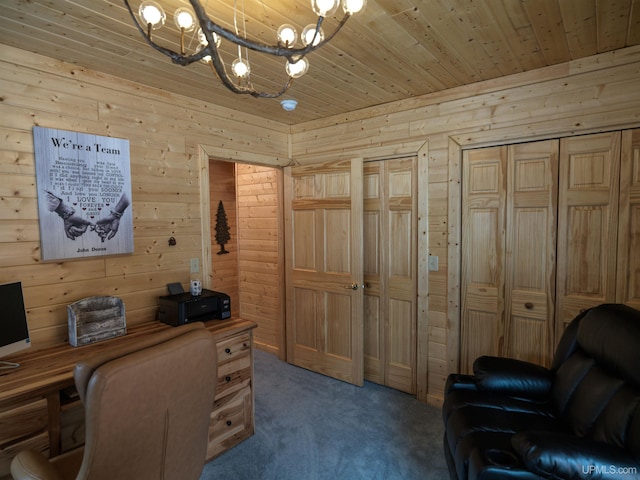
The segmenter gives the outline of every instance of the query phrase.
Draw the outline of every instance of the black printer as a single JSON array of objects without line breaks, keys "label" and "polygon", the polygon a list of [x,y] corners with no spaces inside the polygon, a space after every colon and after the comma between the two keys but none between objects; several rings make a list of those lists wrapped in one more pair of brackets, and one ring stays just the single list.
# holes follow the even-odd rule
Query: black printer
[{"label": "black printer", "polygon": [[230,297],[226,294],[219,292],[203,289],[201,295],[197,296],[193,296],[187,292],[164,296],[159,296],[159,303],[158,320],[171,325],[176,326],[198,321],[204,321],[218,319],[227,319],[231,317]]}]

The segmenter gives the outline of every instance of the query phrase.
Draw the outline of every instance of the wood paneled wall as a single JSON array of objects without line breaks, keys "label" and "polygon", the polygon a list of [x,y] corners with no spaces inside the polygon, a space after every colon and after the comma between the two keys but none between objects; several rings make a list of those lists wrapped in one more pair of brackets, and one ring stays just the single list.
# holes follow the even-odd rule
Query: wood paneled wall
[{"label": "wood paneled wall", "polygon": [[[633,47],[573,62],[311,122],[289,127],[93,72],[5,46],[0,46],[0,271],[0,282],[22,279],[35,346],[66,339],[66,304],[88,295],[111,294],[124,298],[130,324],[152,319],[156,309],[156,296],[164,292],[166,282],[189,280],[189,257],[212,257],[210,241],[203,241],[203,233],[208,227],[200,212],[202,158],[218,158],[274,166],[287,164],[290,157],[299,164],[358,157],[376,159],[413,155],[426,158],[427,167],[419,171],[419,189],[428,189],[428,200],[419,205],[419,222],[428,217],[428,228],[420,230],[429,240],[419,243],[419,297],[425,301],[418,311],[427,328],[419,330],[419,376],[418,384],[428,385],[417,395],[434,403],[441,401],[446,374],[458,368],[461,151],[468,148],[640,126],[640,47]],[[33,124],[131,139],[135,253],[129,256],[45,264],[40,263],[32,134]],[[439,271],[426,272],[427,255],[439,256]],[[168,248],[167,239],[175,235],[178,245]]]},{"label": "wood paneled wall", "polygon": [[244,164],[236,164],[237,178],[239,269],[240,317],[254,321],[259,325],[254,332],[254,341],[258,347],[284,358],[285,354],[284,325],[284,273],[282,219],[282,169]]},{"label": "wood paneled wall", "polygon": [[[235,167],[234,162],[218,161],[210,159],[209,170],[210,214],[212,263],[211,268],[211,289],[225,293],[230,296],[232,316],[237,317],[240,311],[238,256],[238,226],[236,192]],[[221,248],[216,239],[218,216],[218,209],[221,201],[229,230],[230,240]]]},{"label": "wood paneled wall", "polygon": [[[166,293],[166,283],[178,281],[186,285],[191,277],[189,259],[199,257],[202,269],[205,255],[210,248],[203,240],[203,219],[201,215],[201,170],[210,150],[219,158],[277,165],[288,157],[289,127],[213,105],[150,88],[9,47],[0,44],[0,283],[22,280],[33,346],[38,348],[67,339],[67,305],[79,299],[94,295],[115,295],[124,299],[128,325],[155,319],[158,296]],[[131,255],[50,263],[41,263],[32,129],[34,125],[130,139],[135,252]],[[178,245],[170,247],[167,240],[174,236]],[[211,286],[211,277],[202,280]]]},{"label": "wood paneled wall", "polygon": [[[429,387],[417,395],[434,403],[441,402],[446,374],[458,370],[460,314],[460,208],[461,154],[463,149],[634,127],[640,125],[640,48],[634,47],[556,66],[485,82],[369,109],[298,125],[292,127],[292,157],[300,164],[352,158],[377,159],[414,155],[427,142],[427,170],[419,179],[419,189],[428,189],[428,208],[418,212],[420,217],[428,214],[428,242],[419,242],[419,262],[430,254],[439,256],[439,271],[429,273],[425,280],[419,282],[419,297],[427,297],[428,306],[418,314],[426,317],[427,330],[419,334],[418,343],[427,350],[426,363],[418,366],[418,384],[424,383]],[[427,274],[422,270],[419,279]]]}]

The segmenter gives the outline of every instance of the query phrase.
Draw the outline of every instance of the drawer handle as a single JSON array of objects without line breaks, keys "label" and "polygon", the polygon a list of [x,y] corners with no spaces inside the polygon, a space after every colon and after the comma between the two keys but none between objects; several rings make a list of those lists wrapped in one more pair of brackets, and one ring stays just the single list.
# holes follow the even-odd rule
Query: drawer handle
[{"label": "drawer handle", "polygon": [[225,379],[226,382],[230,382],[231,381],[231,377],[230,376],[226,376]]},{"label": "drawer handle", "polygon": [[226,348],[225,351],[225,353],[229,354],[231,353],[231,349],[230,348]]},{"label": "drawer handle", "polygon": [[529,310],[532,310],[534,308],[534,304],[530,302],[528,302],[524,304],[525,308]]},{"label": "drawer handle", "polygon": [[227,420],[226,423],[227,426],[231,426],[232,425],[232,421],[231,420]]}]

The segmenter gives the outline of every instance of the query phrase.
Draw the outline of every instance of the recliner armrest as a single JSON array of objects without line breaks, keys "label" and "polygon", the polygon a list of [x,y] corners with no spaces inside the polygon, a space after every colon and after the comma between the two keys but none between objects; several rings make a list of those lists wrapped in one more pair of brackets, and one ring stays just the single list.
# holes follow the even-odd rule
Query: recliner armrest
[{"label": "recliner armrest", "polygon": [[453,373],[455,374],[450,374],[447,378],[445,388],[445,394],[449,393],[453,391],[464,390],[477,390],[477,386],[473,376],[469,375],[459,374]]},{"label": "recliner armrest", "polygon": [[544,367],[529,362],[508,358],[489,356],[481,356],[475,360],[473,365],[475,382],[479,390],[488,390],[509,395],[534,399],[546,399],[552,387],[554,375],[552,371]]},{"label": "recliner armrest", "polygon": [[629,452],[623,449],[570,434],[551,432],[528,431],[519,433],[513,436],[511,440],[512,446],[522,462],[528,469],[539,475],[550,478],[578,480],[598,479],[603,480],[613,480],[623,478],[640,479],[640,465]]}]

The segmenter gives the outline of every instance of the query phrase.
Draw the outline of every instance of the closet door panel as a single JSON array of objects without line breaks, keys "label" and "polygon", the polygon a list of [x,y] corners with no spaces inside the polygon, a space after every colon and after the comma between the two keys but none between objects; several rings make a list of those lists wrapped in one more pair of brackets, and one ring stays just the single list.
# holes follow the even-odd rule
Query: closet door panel
[{"label": "closet door panel", "polygon": [[416,255],[417,243],[416,226],[417,222],[416,205],[417,197],[416,158],[367,162],[364,166],[364,204],[365,218],[364,222],[365,244],[364,260],[365,298],[365,379],[410,393],[416,393],[415,369],[416,365],[416,302],[417,298],[416,285]]},{"label": "closet door panel", "polygon": [[386,370],[386,385],[408,393],[416,393],[416,337],[417,321],[416,316],[417,286],[417,236],[416,232],[417,218],[417,191],[416,158],[388,160],[384,162],[386,189],[387,220],[386,237],[387,259],[386,280],[387,284],[386,297],[388,301],[386,340],[387,361]]},{"label": "closet door panel", "polygon": [[548,366],[551,362],[554,325],[555,295],[555,264],[558,158],[559,141],[551,140],[509,146],[507,193],[507,240],[505,305],[506,329],[508,341],[507,356]]},{"label": "closet door panel", "polygon": [[392,298],[389,301],[389,324],[388,351],[387,378],[385,384],[390,387],[407,392],[416,391],[414,386],[415,356],[415,348],[411,348],[415,341],[415,326],[414,303],[410,300],[400,300]]},{"label": "closet door panel", "polygon": [[620,151],[620,131],[579,137],[561,139],[560,156],[558,245],[558,264],[556,342],[568,323],[582,310],[606,302],[613,302],[616,298],[616,254],[617,248]]},{"label": "closet door panel", "polygon": [[379,293],[372,292],[364,295],[364,379],[370,381],[380,384],[384,383],[382,364],[382,343],[381,332],[382,328],[381,317],[380,297]]},{"label": "closet door panel", "polygon": [[364,188],[363,192],[364,198],[364,280],[366,287],[364,291],[364,379],[384,385],[384,345],[384,309],[385,301],[381,293],[384,289],[385,282],[382,276],[382,254],[380,243],[382,236],[382,200],[381,196],[383,191],[382,178],[382,162],[366,162],[363,167]]},{"label": "closet door panel", "polygon": [[620,198],[618,247],[618,270],[616,294],[618,302],[640,309],[640,129],[622,131],[621,173],[620,180]]},{"label": "closet door panel", "polygon": [[471,373],[473,360],[480,355],[504,355],[504,298],[506,169],[507,147],[493,147],[467,151],[463,152],[462,223],[461,294],[462,300],[461,337],[461,352],[460,365],[463,373]]}]

